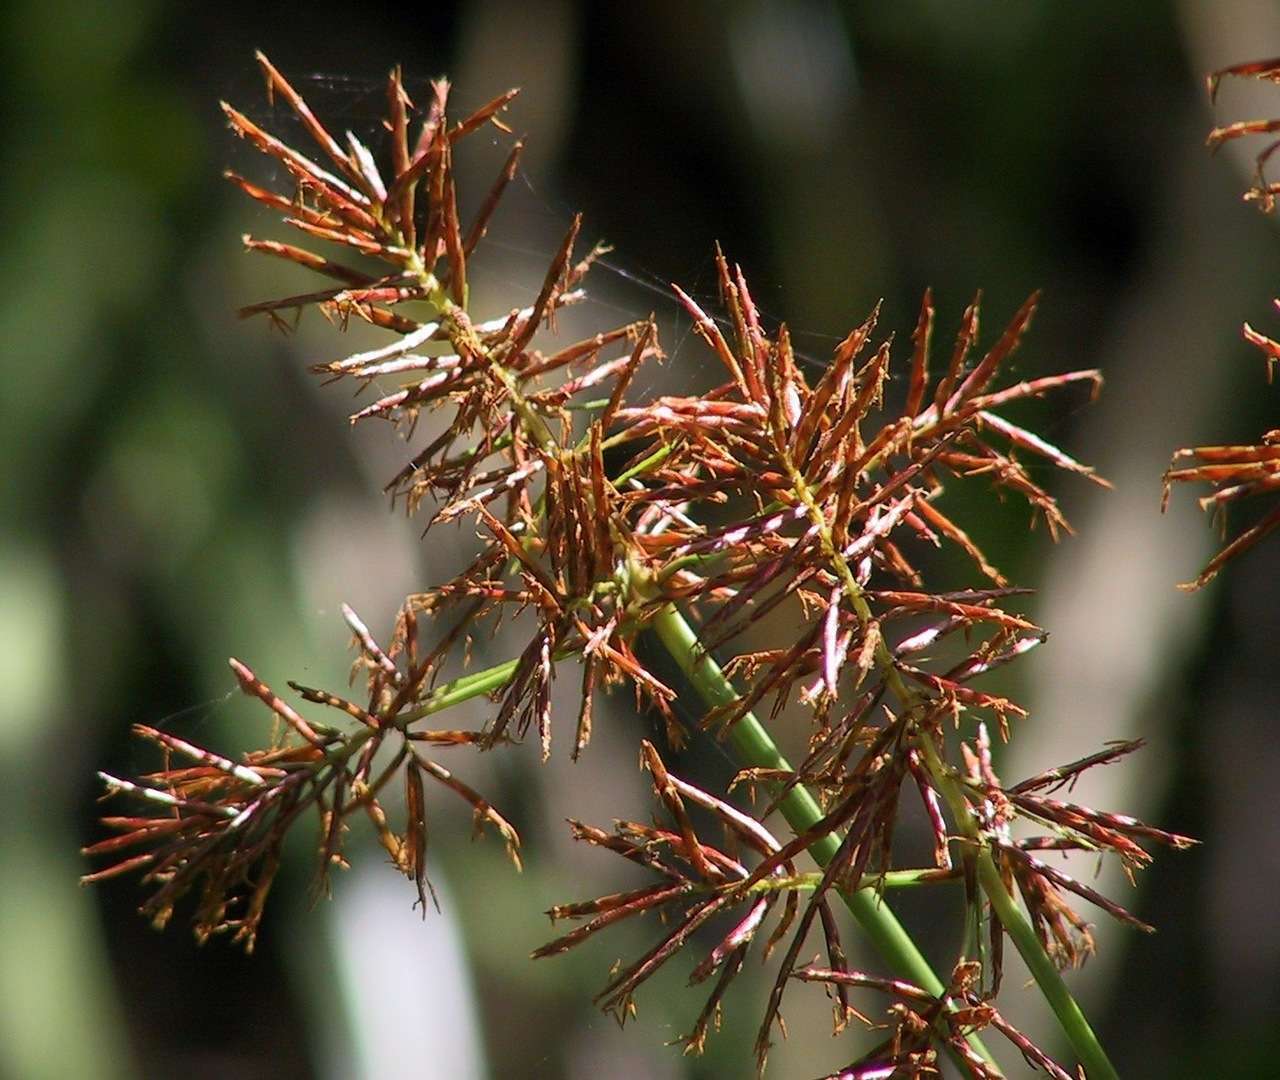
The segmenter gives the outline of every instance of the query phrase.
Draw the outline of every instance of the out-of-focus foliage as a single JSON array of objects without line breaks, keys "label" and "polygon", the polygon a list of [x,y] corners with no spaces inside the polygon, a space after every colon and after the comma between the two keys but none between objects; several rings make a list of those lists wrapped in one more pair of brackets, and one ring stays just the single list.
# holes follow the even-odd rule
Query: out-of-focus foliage
[{"label": "out-of-focus foliage", "polygon": [[[1102,501],[1132,495],[1158,524],[1159,478],[1170,446],[1245,441],[1274,424],[1274,403],[1237,328],[1280,290],[1271,226],[1237,201],[1241,178],[1203,153],[1202,71],[1241,59],[1172,5],[701,5],[615,5],[307,6],[65,3],[5,6],[3,221],[0,471],[0,756],[0,1068],[14,1076],[337,1076],[373,1030],[367,1002],[339,1017],[362,956],[325,959],[328,912],[306,913],[306,850],[282,871],[280,911],[254,958],[152,933],[136,915],[132,883],[83,894],[75,849],[92,836],[95,766],[136,772],[128,725],[140,721],[188,735],[213,726],[223,746],[251,738],[224,657],[242,650],[260,672],[334,684],[346,673],[337,604],[350,599],[371,621],[462,554],[417,545],[415,532],[368,495],[393,461],[381,437],[349,434],[337,399],[312,392],[304,366],[327,357],[306,321],[290,340],[234,319],[234,308],[276,290],[237,248],[252,220],[218,178],[234,152],[215,101],[250,97],[243,73],[258,45],[358,128],[378,110],[381,78],[395,61],[421,78],[448,71],[463,90],[525,84],[523,123],[540,133],[531,182],[493,236],[508,247],[512,266],[472,283],[493,305],[547,255],[579,207],[589,236],[612,240],[619,271],[595,300],[640,319],[656,307],[673,349],[689,326],[647,286],[675,278],[713,289],[709,242],[718,239],[746,265],[766,310],[787,312],[799,349],[825,356],[835,335],[884,295],[886,325],[910,325],[924,285],[953,303],[938,319],[949,326],[978,282],[991,310],[1011,311],[1033,286],[1046,295],[1018,377],[1099,364],[1109,379],[1102,420],[1048,416],[1054,441],[1098,464],[1121,490],[1070,495],[1069,516],[1083,535],[1053,551],[1017,505],[965,526],[1010,578],[1033,585],[1049,559],[1076,559],[1072,589],[1085,592],[1104,566],[1123,583],[1154,560],[1124,532],[1096,558],[1088,537]],[[1143,699],[1114,739],[1158,727],[1165,783],[1148,815],[1205,841],[1202,850],[1157,869],[1130,905],[1161,934],[1123,943],[1123,976],[1099,983],[1091,1008],[1123,1074],[1266,1076],[1275,1054],[1280,938],[1264,904],[1275,888],[1275,766],[1276,555],[1263,546],[1199,598],[1183,638],[1143,660],[1143,683],[1162,687],[1159,711]],[[407,944],[446,925],[462,928],[489,1066],[496,1075],[729,1075],[743,1071],[760,1008],[746,999],[700,1062],[656,1045],[690,1028],[689,999],[654,988],[626,1034],[582,1005],[602,975],[598,956],[571,956],[555,968],[510,960],[547,937],[537,910],[608,881],[560,840],[568,761],[494,774],[527,839],[529,872],[513,884],[493,843],[457,858],[441,843],[445,915],[388,929]],[[780,1075],[812,1075],[852,1055],[799,1023],[773,1055]],[[729,767],[704,745],[680,760],[681,776],[722,776]],[[579,769],[629,774],[599,737]],[[1248,26],[1267,14],[1246,4],[1214,6],[1214,19]],[[435,1052],[401,1029],[407,1070]],[[1280,53],[1276,27],[1257,24],[1256,52]],[[1095,606],[1090,631],[1101,638],[1120,603]],[[1196,553],[1156,577],[1169,590],[1195,565]],[[1066,648],[1075,629],[1037,618],[1058,634],[1042,652]],[[618,809],[611,800],[571,811],[593,821]],[[383,873],[408,910],[413,889]],[[620,956],[642,947],[642,934],[615,942]],[[1137,635],[1116,653],[1147,657]]]}]

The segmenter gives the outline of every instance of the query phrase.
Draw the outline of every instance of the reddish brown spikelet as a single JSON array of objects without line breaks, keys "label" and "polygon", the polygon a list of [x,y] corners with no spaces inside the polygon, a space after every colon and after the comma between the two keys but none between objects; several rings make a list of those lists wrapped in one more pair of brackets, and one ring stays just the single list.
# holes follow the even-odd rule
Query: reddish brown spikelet
[{"label": "reddish brown spikelet", "polygon": [[[1280,70],[1276,60],[1262,60],[1233,65],[1209,74],[1206,78],[1207,91],[1211,102],[1215,102],[1222,79],[1229,77],[1252,78],[1273,82],[1280,81],[1276,73]],[[1229,123],[1215,127],[1208,134],[1206,144],[1214,151],[1225,142],[1253,136],[1270,134],[1280,130],[1280,119],[1257,119]],[[1267,180],[1264,170],[1267,161],[1280,144],[1271,140],[1256,156],[1255,184],[1243,195],[1244,200],[1256,202],[1264,214],[1274,211],[1280,186]]]},{"label": "reddish brown spikelet", "polygon": [[[478,794],[444,768],[409,749],[414,739],[449,745],[475,743],[478,733],[408,731],[406,718],[377,714],[378,701],[408,680],[353,612],[347,612],[370,666],[373,703],[368,710],[329,692],[296,686],[303,697],[359,721],[356,728],[344,731],[305,719],[239,661],[230,662],[244,692],[259,700],[301,740],[231,759],[174,734],[138,724],[134,733],[166,751],[166,767],[135,782],[104,775],[108,795],[130,797],[150,814],[102,819],[118,834],[84,849],[88,856],[107,856],[141,846],[148,849],[83,877],[86,884],[138,870],[154,892],[140,910],[159,926],[168,922],[177,903],[190,893],[197,897],[193,923],[199,941],[224,932],[251,952],[280,859],[285,833],[305,810],[315,808],[323,826],[317,884],[323,891],[329,867],[346,865],[340,851],[345,819],[363,811],[393,861],[418,884],[420,901],[432,890],[425,869],[427,831],[423,776],[430,776],[472,805],[478,825],[489,824],[503,836],[518,866],[519,837],[509,823]],[[406,788],[406,823],[403,837],[397,835],[377,796],[403,765]],[[389,734],[405,741],[381,774],[370,775],[375,751]],[[174,765],[168,756],[177,755],[190,764]]]},{"label": "reddish brown spikelet", "polygon": [[[1280,431],[1265,433],[1259,446],[1215,446],[1187,448],[1176,451],[1169,469],[1164,473],[1162,507],[1166,506],[1174,483],[1201,482],[1210,484],[1215,492],[1198,500],[1202,509],[1225,517],[1228,506],[1240,500],[1260,495],[1270,495],[1280,489]],[[1242,531],[1213,557],[1194,581],[1178,585],[1182,590],[1194,591],[1209,583],[1228,562],[1252,548],[1280,526],[1280,508],[1271,508],[1255,523]],[[1192,464],[1183,464],[1189,458]]]},{"label": "reddish brown spikelet", "polygon": [[[1256,445],[1195,447],[1176,450],[1163,479],[1162,510],[1167,506],[1173,483],[1206,482],[1216,490],[1198,501],[1202,509],[1219,516],[1224,523],[1228,507],[1239,501],[1280,490],[1280,432],[1270,430]],[[1178,585],[1181,590],[1194,592],[1208,584],[1229,561],[1247,552],[1280,526],[1280,509],[1274,507],[1236,535],[1206,565],[1195,580]],[[1234,65],[1209,75],[1207,83],[1211,101],[1216,95],[1219,82],[1224,76],[1251,77],[1277,82],[1277,61],[1269,60]],[[1280,144],[1272,142],[1257,155],[1256,184],[1244,197],[1255,200],[1266,213],[1272,211],[1280,186],[1266,182],[1262,167]],[[1215,147],[1225,140],[1256,133],[1280,130],[1280,121],[1251,121],[1213,129],[1209,136],[1209,145]],[[1275,364],[1280,357],[1280,344],[1245,322],[1241,328],[1244,339],[1264,354],[1268,383],[1272,380]]]},{"label": "reddish brown spikelet", "polygon": [[936,1075],[929,1045],[939,1023],[945,1027],[944,1043],[963,1061],[969,1076],[983,1078],[1003,1075],[974,1053],[964,1040],[970,1030],[995,1029],[1019,1049],[1027,1063],[1057,1080],[1075,1079],[974,991],[979,965],[961,962],[953,972],[951,984],[939,998],[909,982],[878,977],[858,971],[846,971],[807,966],[792,973],[797,980],[877,992],[891,1000],[888,1016],[894,1034],[841,1071],[841,1077],[859,1078]]}]

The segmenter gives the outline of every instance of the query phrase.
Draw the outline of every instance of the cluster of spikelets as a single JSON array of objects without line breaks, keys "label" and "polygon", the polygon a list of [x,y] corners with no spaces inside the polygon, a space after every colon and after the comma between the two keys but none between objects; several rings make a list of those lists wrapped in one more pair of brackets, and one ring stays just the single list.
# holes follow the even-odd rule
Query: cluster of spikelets
[{"label": "cluster of spikelets", "polygon": [[[1176,451],[1164,478],[1164,501],[1166,505],[1174,482],[1206,482],[1216,490],[1198,500],[1202,509],[1225,520],[1227,508],[1243,499],[1280,490],[1280,429],[1266,432],[1257,444],[1184,448]],[[1280,507],[1274,507],[1253,524],[1242,530],[1208,562],[1196,579],[1179,587],[1188,590],[1199,589],[1212,580],[1227,562],[1245,552],[1280,527]],[[1255,202],[1264,213],[1274,212],[1280,183],[1266,179],[1266,164],[1280,146],[1280,140],[1273,140],[1257,154],[1254,184],[1243,194],[1244,201]],[[1207,85],[1210,101],[1214,100],[1223,77],[1255,78],[1280,84],[1280,58],[1234,65],[1208,75]],[[1239,121],[1214,128],[1206,140],[1213,150],[1230,140],[1280,132],[1280,119]],[[1245,340],[1262,351],[1267,365],[1267,380],[1271,383],[1276,362],[1280,359],[1280,343],[1244,323],[1241,330]]]},{"label": "cluster of spikelets", "polygon": [[[921,1075],[948,1048],[971,1076],[997,1075],[969,1041],[983,1027],[1003,1033],[1040,1069],[1067,1075],[1005,1021],[993,1003],[1001,979],[1002,921],[978,886],[977,862],[992,859],[1005,889],[1021,897],[1044,950],[1063,968],[1080,962],[1093,947],[1087,922],[1069,903],[1079,897],[1139,927],[1138,919],[1046,860],[1046,851],[1113,852],[1131,869],[1150,861],[1143,842],[1186,846],[1188,839],[1049,796],[1084,771],[1133,751],[1127,743],[1009,787],[992,771],[984,715],[1004,734],[1024,710],[973,683],[1041,643],[1043,631],[1001,605],[1017,595],[942,504],[948,478],[985,476],[997,491],[1022,497],[1054,533],[1068,525],[1027,462],[1046,463],[1096,480],[1090,469],[1004,416],[1005,406],[1077,384],[1097,389],[1097,371],[1078,371],[1001,386],[998,378],[1036,310],[1033,295],[985,351],[979,351],[979,302],[966,309],[953,347],[939,365],[931,354],[935,307],[927,293],[912,338],[901,404],[884,409],[892,339],[877,339],[877,309],[843,340],[815,379],[797,361],[786,326],[766,327],[741,271],[717,253],[721,320],[677,288],[675,294],[724,376],[701,396],[634,396],[638,368],[663,357],[653,320],[630,323],[570,344],[549,344],[557,310],[578,300],[596,250],[578,259],[575,219],[531,304],[476,322],[468,310],[467,267],[520,157],[520,143],[465,227],[454,188],[453,153],[468,135],[500,121],[511,91],[456,123],[447,119],[448,83],[436,82],[421,113],[392,72],[385,149],[335,139],[263,56],[269,90],[286,101],[321,150],[320,161],[292,149],[228,106],[231,127],[284,169],[290,190],[279,194],[232,174],[229,179],[308,238],[344,249],[357,265],[290,244],[246,237],[247,247],[320,273],[335,285],[244,309],[279,319],[313,305],[340,325],[355,317],[394,333],[389,345],[316,367],[327,378],[398,386],[352,416],[391,420],[412,440],[419,421],[429,434],[387,486],[412,511],[431,506],[430,525],[472,519],[483,545],[455,579],[408,598],[385,645],[347,609],[368,694],[361,702],[292,684],[303,700],[330,708],[334,725],[304,718],[238,661],[230,662],[242,688],[282,722],[272,746],[234,761],[163,731],[136,729],[163,750],[163,768],[135,782],[105,775],[108,794],[133,799],[141,814],[103,818],[114,835],[87,850],[119,860],[88,879],[138,871],[152,892],[142,911],[163,926],[182,897],[193,894],[197,936],[228,933],[251,949],[287,830],[305,813],[319,817],[319,879],[342,864],[346,823],[362,813],[425,902],[428,779],[460,795],[520,860],[516,830],[479,795],[426,753],[457,746],[491,751],[535,732],[544,758],[552,751],[551,680],[566,663],[579,668],[582,694],[570,742],[575,759],[588,745],[597,693],[623,685],[663,717],[671,750],[691,735],[672,707],[675,691],[641,661],[635,639],[674,605],[697,622],[701,650],[721,652],[740,692],[703,713],[701,726],[720,737],[797,699],[813,714],[808,751],[798,768],[748,768],[738,780],[764,794],[751,812],[675,777],[650,743],[642,749],[664,820],[617,823],[612,833],[574,822],[574,836],[652,871],[654,885],[553,909],[552,917],[586,920],[536,955],[558,953],[629,917],[657,909],[667,918],[658,945],[614,975],[599,1000],[623,1019],[640,984],[724,915],[730,927],[693,970],[693,982],[719,976],[685,1046],[698,1050],[759,931],[776,914],[762,954],[787,941],[756,1049],[762,1067],[786,986],[794,979],[826,983],[836,1003],[837,1028],[858,1017],[849,992],[865,988],[888,998],[887,1037],[842,1076]],[[944,994],[848,969],[831,900],[842,891],[938,883],[962,896],[969,934]],[[892,839],[904,789],[920,800],[935,833],[932,866],[896,867]],[[941,593],[926,586],[915,552],[946,543],[969,555],[982,587]],[[471,644],[506,620],[530,630],[518,657],[485,671],[467,670]],[[814,791],[822,816],[791,838],[777,838],[763,822],[797,786]],[[482,731],[428,730],[427,717],[480,694],[496,703]],[[772,611],[798,627],[786,648],[751,650],[744,635]],[[382,802],[392,782],[404,784],[405,823],[395,828]],[[827,966],[797,967],[816,922]],[[801,871],[798,860],[826,845],[821,872]],[[965,733],[953,764],[944,733],[953,725]],[[702,838],[708,824],[730,839],[717,845]],[[1015,837],[1015,822],[1040,834]]]},{"label": "cluster of spikelets", "polygon": [[[669,772],[654,746],[644,742],[641,756],[670,825],[617,821],[612,833],[575,821],[571,823],[576,839],[612,851],[654,873],[654,885],[551,909],[551,919],[585,920],[577,928],[537,950],[535,958],[559,954],[620,921],[654,910],[664,913],[665,934],[646,954],[615,972],[596,1001],[622,1021],[632,1012],[635,989],[690,942],[702,925],[732,910],[736,919],[689,973],[691,986],[720,974],[691,1032],[680,1040],[687,1051],[700,1052],[729,983],[741,971],[759,929],[775,910],[778,920],[760,950],[764,961],[790,935],[755,1046],[763,1066],[774,1024],[782,1025],[779,1008],[790,980],[826,983],[832,990],[837,1033],[852,1019],[873,1023],[849,1002],[850,988],[877,989],[894,1001],[892,1035],[842,1072],[841,1076],[887,1076],[895,1066],[903,1076],[934,1062],[939,1042],[975,1077],[998,1076],[966,1041],[972,1031],[991,1026],[1016,1044],[1029,1062],[1054,1076],[1068,1076],[1000,1015],[993,1004],[1002,979],[1003,938],[999,918],[991,915],[988,941],[972,941],[974,960],[960,958],[947,993],[939,997],[909,983],[849,970],[830,896],[832,888],[890,888],[967,882],[968,868],[953,862],[937,801],[913,751],[900,756],[906,765],[881,767],[878,793],[869,780],[856,790],[857,813],[831,813],[811,831],[784,843],[755,816]],[[1088,925],[1063,899],[1071,892],[1143,931],[1153,929],[1092,888],[1036,857],[1036,852],[1073,850],[1117,852],[1128,870],[1148,865],[1151,857],[1138,840],[1184,847],[1191,841],[1128,818],[1053,799],[1046,794],[1071,783],[1089,767],[1114,761],[1138,748],[1138,742],[1116,744],[1105,751],[1005,788],[993,773],[986,727],[980,723],[972,745],[963,744],[965,794],[983,807],[983,825],[1007,887],[1017,885],[1038,934],[1060,966],[1078,965],[1094,948]],[[887,839],[903,774],[913,775],[937,832],[935,865],[911,870],[888,870]],[[848,862],[834,859],[824,872],[800,873],[795,862],[815,840],[852,817],[843,845],[857,853]],[[829,967],[797,967],[815,921]],[[727,840],[718,847],[700,837],[689,809],[699,807]],[[1049,832],[1014,840],[1008,827],[1018,817]]]}]

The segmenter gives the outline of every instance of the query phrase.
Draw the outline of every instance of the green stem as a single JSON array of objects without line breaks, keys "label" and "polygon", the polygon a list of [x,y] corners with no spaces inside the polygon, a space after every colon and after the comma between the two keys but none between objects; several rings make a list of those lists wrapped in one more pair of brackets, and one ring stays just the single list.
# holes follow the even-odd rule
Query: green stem
[{"label": "green stem", "polygon": [[977,869],[980,882],[1004,928],[1013,940],[1042,993],[1053,1010],[1091,1080],[1118,1080],[1118,1074],[1056,967],[1043,948],[1031,924],[1012,898],[1005,887],[990,851],[984,848],[977,855]]},{"label": "green stem", "polygon": [[[859,889],[892,889],[915,888],[950,882],[959,882],[961,878],[959,871],[949,871],[936,868],[925,868],[908,870],[888,871],[882,874],[864,874],[860,881]],[[821,872],[813,872],[784,877],[768,876],[748,887],[746,891],[750,896],[782,891],[812,891],[817,889],[825,875]],[[708,885],[706,891],[718,891],[722,885]]]},{"label": "green stem", "polygon": [[[883,957],[901,977],[906,978],[936,997],[945,994],[945,987],[887,904],[870,887],[852,891],[841,891],[840,896]],[[673,605],[666,606],[650,624],[669,653],[710,708],[729,705],[739,700],[740,696],[715,660],[707,653],[692,627]],[[733,725],[728,738],[739,761],[745,766],[787,770],[791,768],[762,723],[750,711]],[[795,785],[777,804],[794,832],[807,831],[825,815],[814,797],[804,785]],[[820,866],[826,866],[837,853],[840,841],[834,834],[828,834],[808,849]],[[995,1060],[975,1033],[966,1038],[972,1048],[994,1067]]]},{"label": "green stem", "polygon": [[416,708],[399,713],[396,718],[397,726],[404,728],[407,724],[475,697],[487,694],[506,685],[514,675],[519,663],[519,659],[511,659],[500,664],[458,678],[437,688]]},{"label": "green stem", "polygon": [[927,768],[955,818],[963,836],[975,846],[979,884],[1018,950],[1091,1080],[1117,1080],[1118,1075],[1083,1013],[1031,925],[1007,889],[988,846],[984,843],[979,825],[952,771],[943,763],[930,733],[924,733],[918,741]]}]

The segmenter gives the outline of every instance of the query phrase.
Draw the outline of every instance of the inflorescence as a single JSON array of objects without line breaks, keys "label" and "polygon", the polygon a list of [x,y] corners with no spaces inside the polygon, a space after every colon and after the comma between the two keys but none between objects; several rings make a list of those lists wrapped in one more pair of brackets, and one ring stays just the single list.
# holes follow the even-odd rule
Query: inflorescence
[{"label": "inflorescence", "polygon": [[[945,1048],[972,1076],[1000,1076],[973,1033],[995,1029],[1049,1075],[1068,1076],[997,1011],[1004,939],[1020,896],[1038,947],[1058,968],[1079,964],[1094,947],[1080,899],[1145,930],[1139,919],[1065,871],[1051,856],[1064,851],[1114,853],[1130,871],[1149,863],[1148,843],[1185,847],[1189,839],[1053,797],[1082,773],[1137,749],[1128,742],[1009,786],[993,770],[987,725],[1006,738],[1025,710],[975,683],[1043,642],[1042,630],[1004,605],[1019,595],[946,507],[948,479],[984,476],[998,493],[1023,498],[1054,535],[1069,525],[1027,462],[1042,462],[1101,483],[1092,470],[1006,416],[1008,405],[1102,380],[1090,369],[1006,384],[999,379],[1037,309],[1034,294],[983,352],[976,298],[943,361],[933,359],[934,299],[926,292],[911,339],[902,403],[884,408],[893,337],[879,336],[878,306],[844,339],[814,378],[798,363],[786,325],[766,326],[741,270],[716,252],[721,319],[676,286],[673,294],[722,372],[719,384],[701,395],[636,395],[636,371],[663,358],[654,319],[630,322],[567,345],[554,340],[557,311],[579,301],[599,246],[577,255],[581,220],[575,218],[528,305],[475,318],[469,309],[468,268],[520,159],[520,140],[472,218],[464,223],[455,190],[453,156],[470,134],[502,123],[512,90],[458,122],[448,120],[449,83],[436,81],[420,111],[391,72],[385,152],[334,138],[280,73],[259,55],[269,90],[290,106],[320,152],[307,157],[225,105],[230,127],[283,169],[283,193],[228,173],[231,181],[306,237],[347,255],[246,236],[246,248],[314,270],[332,285],[243,309],[281,322],[312,306],[343,328],[354,317],[391,332],[388,345],[315,366],[326,379],[399,385],[352,415],[353,422],[384,418],[413,440],[418,423],[429,432],[386,487],[412,513],[431,507],[429,526],[470,519],[483,545],[454,579],[409,597],[383,643],[347,608],[368,695],[358,701],[290,683],[304,701],[328,708],[333,723],[305,718],[236,659],[230,662],[241,687],[279,721],[270,747],[233,760],[150,726],[134,730],[161,749],[164,767],[134,782],[104,775],[108,794],[136,803],[137,815],[103,818],[114,835],[86,851],[118,860],[86,881],[138,870],[151,893],[141,910],[161,926],[190,893],[198,938],[227,933],[251,949],[287,831],[307,812],[319,818],[319,880],[342,864],[346,823],[362,813],[426,906],[427,781],[460,795],[520,860],[513,825],[434,757],[447,748],[499,750],[534,732],[544,760],[566,735],[575,760],[589,745],[597,693],[623,685],[663,718],[669,753],[694,734],[672,708],[677,691],[643,662],[639,635],[692,621],[698,642],[682,658],[706,704],[699,727],[729,742],[797,700],[812,714],[808,750],[799,766],[747,760],[735,783],[761,793],[752,810],[676,777],[652,743],[640,745],[662,817],[603,829],[573,821],[575,838],[641,865],[654,881],[638,890],[555,907],[550,915],[581,924],[534,955],[556,955],[631,917],[657,910],[667,917],[657,945],[613,976],[598,1000],[623,1020],[647,977],[723,923],[690,979],[717,981],[684,1046],[700,1050],[728,986],[772,918],[760,955],[782,954],[756,1050],[762,1068],[787,985],[801,979],[829,987],[838,1025],[869,1020],[850,1000],[863,990],[888,1000],[886,1036],[842,1076],[921,1075]],[[927,886],[953,890],[966,932],[948,981],[932,988],[850,969],[832,901],[860,890]],[[899,867],[892,842],[904,792],[922,804],[934,836],[930,865]],[[917,552],[949,544],[963,552],[975,568],[975,587],[942,592],[928,586]],[[520,655],[491,669],[467,670],[472,644],[505,621],[529,628]],[[568,733],[553,726],[551,680],[568,663],[580,672],[580,706]],[[433,714],[482,694],[495,702],[482,730],[428,729]],[[746,634],[771,613],[785,613],[796,629],[785,648],[753,649]],[[766,819],[805,790],[818,810],[790,835],[776,835]],[[392,782],[403,784],[405,820],[395,825],[381,800]],[[815,924],[826,961],[802,964]]]}]

